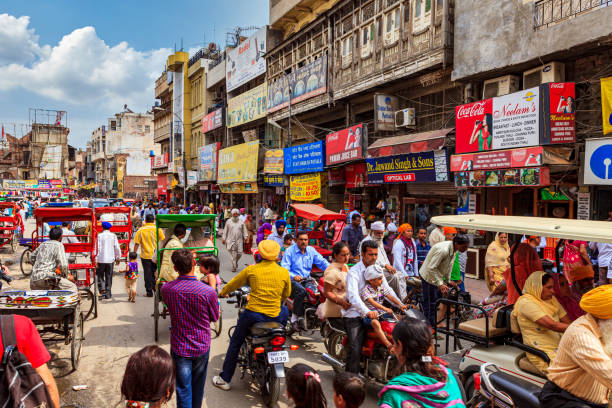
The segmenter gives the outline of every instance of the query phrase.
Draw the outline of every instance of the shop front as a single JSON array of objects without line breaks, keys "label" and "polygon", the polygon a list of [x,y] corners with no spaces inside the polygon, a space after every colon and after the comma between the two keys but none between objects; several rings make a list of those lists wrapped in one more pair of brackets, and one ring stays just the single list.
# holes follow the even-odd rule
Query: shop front
[{"label": "shop front", "polygon": [[221,205],[233,208],[244,208],[253,214],[256,214],[256,195],[258,191],[257,177],[258,169],[259,140],[249,142],[233,146],[219,150],[218,157],[217,183],[221,193]]}]

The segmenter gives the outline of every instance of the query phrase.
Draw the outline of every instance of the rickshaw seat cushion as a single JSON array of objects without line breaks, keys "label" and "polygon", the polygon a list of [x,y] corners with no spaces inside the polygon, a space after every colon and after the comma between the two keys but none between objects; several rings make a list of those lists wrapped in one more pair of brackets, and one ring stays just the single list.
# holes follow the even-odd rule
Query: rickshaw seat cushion
[{"label": "rickshaw seat cushion", "polygon": [[95,264],[69,264],[69,269],[71,270],[90,269],[95,269]]},{"label": "rickshaw seat cushion", "polygon": [[85,242],[81,243],[65,243],[64,245],[64,249],[66,253],[90,252],[93,252],[93,243]]},{"label": "rickshaw seat cushion", "polygon": [[526,372],[536,375],[540,377],[544,377],[543,373],[535,367],[527,357],[526,355],[523,355],[519,360],[518,364],[519,368]]},{"label": "rickshaw seat cushion", "polygon": [[518,317],[513,314],[511,314],[510,319],[510,329],[513,334],[521,334],[520,328],[518,322]]},{"label": "rickshaw seat cushion", "polygon": [[[486,337],[486,318],[480,318],[466,321],[459,324],[458,329],[481,337]],[[496,328],[493,322],[493,318],[488,319],[489,327],[489,337],[497,337],[505,335],[508,331],[507,328]]]}]

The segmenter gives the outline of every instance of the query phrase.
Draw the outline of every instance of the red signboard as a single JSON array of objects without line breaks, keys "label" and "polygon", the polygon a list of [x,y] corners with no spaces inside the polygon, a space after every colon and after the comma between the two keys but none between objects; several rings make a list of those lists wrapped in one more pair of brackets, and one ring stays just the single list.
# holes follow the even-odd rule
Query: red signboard
[{"label": "red signboard", "polygon": [[488,99],[467,104],[455,107],[456,115],[456,152],[460,153],[489,150],[491,149],[493,126],[493,99]]},{"label": "red signboard", "polygon": [[366,129],[363,124],[359,124],[346,129],[326,135],[326,142],[325,146],[326,154],[326,165],[333,165],[363,158],[363,141],[365,136],[363,133]]},{"label": "red signboard", "polygon": [[545,108],[546,112],[549,116],[549,126],[547,127],[545,136],[548,140],[544,141],[551,144],[566,143],[573,143],[575,140],[575,83],[549,83],[543,85],[545,93],[549,92],[549,103]]},{"label": "red signboard", "polygon": [[335,186],[340,186],[345,184],[345,174],[344,169],[340,168],[338,169],[334,169],[328,170],[328,182],[330,187]]},{"label": "red signboard", "polygon": [[223,107],[208,114],[202,118],[202,132],[205,133],[215,129],[221,127],[223,123]]},{"label": "red signboard", "polygon": [[366,183],[366,165],[364,162],[347,165],[344,168],[345,172],[346,188],[348,189],[364,187]]},{"label": "red signboard", "polygon": [[61,188],[63,184],[62,181],[63,180],[55,179],[51,179],[50,182],[51,188]]},{"label": "red signboard", "polygon": [[157,178],[157,192],[158,196],[161,195],[166,195],[167,193],[167,177],[164,173],[164,175],[158,175]]},{"label": "red signboard", "polygon": [[168,153],[163,153],[165,154],[158,155],[151,157],[151,168],[156,168],[165,167],[168,165],[169,157]]},{"label": "red signboard", "polygon": [[456,155],[451,156],[451,171],[456,172],[460,171],[479,170],[485,170],[505,168],[540,166],[542,163],[543,147],[538,146],[536,147],[521,148],[509,150],[494,151]]}]

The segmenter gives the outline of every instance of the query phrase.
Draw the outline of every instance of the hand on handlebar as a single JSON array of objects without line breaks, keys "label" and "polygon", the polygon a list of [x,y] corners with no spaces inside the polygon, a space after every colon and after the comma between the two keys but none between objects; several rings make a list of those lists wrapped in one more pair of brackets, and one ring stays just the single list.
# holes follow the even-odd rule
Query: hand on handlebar
[{"label": "hand on handlebar", "polygon": [[443,284],[438,287],[438,288],[442,294],[442,295],[446,296],[449,290],[449,287],[445,284]]},{"label": "hand on handlebar", "polygon": [[302,277],[298,275],[297,275],[292,279],[297,282],[298,282],[302,281]]},{"label": "hand on handlebar", "polygon": [[449,281],[449,283],[448,281],[449,285],[456,289],[458,288],[458,283],[454,281]]},{"label": "hand on handlebar", "polygon": [[377,319],[378,317],[378,313],[375,311],[371,311],[367,313],[366,312],[366,317],[370,318],[371,319]]}]

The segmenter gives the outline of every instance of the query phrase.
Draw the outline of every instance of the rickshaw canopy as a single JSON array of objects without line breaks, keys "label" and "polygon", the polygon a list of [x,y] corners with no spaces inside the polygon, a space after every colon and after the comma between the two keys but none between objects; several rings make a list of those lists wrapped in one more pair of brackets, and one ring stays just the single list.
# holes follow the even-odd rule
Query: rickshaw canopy
[{"label": "rickshaw canopy", "polygon": [[118,206],[116,207],[99,207],[95,208],[95,212],[96,214],[109,213],[123,213],[128,214],[131,212],[131,208],[126,206]]},{"label": "rickshaw canopy", "polygon": [[93,217],[93,210],[90,208],[64,208],[44,207],[40,207],[34,210],[34,217],[41,222],[47,222],[80,221],[92,221]]},{"label": "rickshaw canopy", "polygon": [[346,215],[334,212],[323,207],[313,204],[291,204],[291,207],[295,209],[296,216],[312,221],[325,221],[342,220],[346,220]]},{"label": "rickshaw canopy", "polygon": [[481,230],[497,232],[504,232],[512,234],[542,236],[562,239],[591,241],[605,243],[612,243],[612,223],[605,221],[597,221],[519,216],[503,216],[476,214],[465,214],[463,215],[447,215],[432,217],[431,222],[436,225],[460,228]]},{"label": "rickshaw canopy", "polygon": [[158,228],[167,228],[172,227],[178,223],[181,223],[190,228],[193,227],[202,227],[210,225],[212,220],[214,221],[216,217],[216,214],[158,214],[156,217],[156,223]]}]

